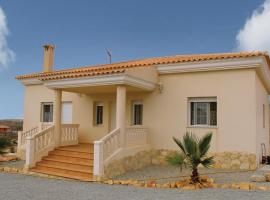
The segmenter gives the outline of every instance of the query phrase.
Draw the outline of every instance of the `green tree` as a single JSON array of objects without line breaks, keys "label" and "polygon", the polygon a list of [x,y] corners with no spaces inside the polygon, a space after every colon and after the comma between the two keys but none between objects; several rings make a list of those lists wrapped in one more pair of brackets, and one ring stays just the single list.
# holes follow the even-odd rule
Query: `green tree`
[{"label": "green tree", "polygon": [[191,179],[192,183],[196,183],[200,182],[199,172],[198,171],[198,167],[200,164],[205,167],[208,168],[213,164],[213,157],[208,157],[207,154],[209,150],[212,137],[212,133],[209,133],[204,136],[200,139],[197,138],[194,134],[190,133],[187,132],[183,137],[183,139],[181,140],[174,137],[172,138],[179,147],[181,151],[177,153],[174,155],[167,157],[167,161],[171,164],[180,167],[182,170],[182,166],[188,166],[192,171]]},{"label": "green tree", "polygon": [[13,146],[13,144],[12,140],[6,137],[0,137],[0,155],[2,155],[6,153],[6,149]]}]

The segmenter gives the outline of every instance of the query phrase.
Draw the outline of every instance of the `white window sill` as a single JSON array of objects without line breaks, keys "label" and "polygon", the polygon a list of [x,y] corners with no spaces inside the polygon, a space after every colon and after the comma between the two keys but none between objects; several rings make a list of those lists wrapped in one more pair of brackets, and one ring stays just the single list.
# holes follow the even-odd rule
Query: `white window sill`
[{"label": "white window sill", "polygon": [[218,126],[214,126],[204,125],[191,125],[193,126],[188,126],[185,128],[199,128],[212,129],[218,129]]}]

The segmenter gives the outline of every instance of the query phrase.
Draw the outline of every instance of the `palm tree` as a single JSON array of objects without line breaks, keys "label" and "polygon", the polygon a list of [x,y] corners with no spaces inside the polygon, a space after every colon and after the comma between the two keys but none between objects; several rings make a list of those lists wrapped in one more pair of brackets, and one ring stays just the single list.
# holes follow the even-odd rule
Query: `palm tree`
[{"label": "palm tree", "polygon": [[200,182],[200,179],[198,171],[198,165],[200,164],[205,167],[208,168],[213,164],[213,157],[207,157],[207,154],[209,150],[212,137],[212,133],[209,133],[204,136],[200,139],[197,138],[194,134],[190,133],[187,132],[183,137],[182,141],[174,137],[172,138],[179,147],[181,151],[172,156],[167,157],[167,161],[171,164],[175,166],[179,166],[182,170],[183,165],[187,166],[192,169],[191,181],[192,183],[196,183]]},{"label": "palm tree", "polygon": [[0,155],[4,155],[6,153],[5,150],[10,147],[13,146],[13,142],[11,141],[12,140],[6,137],[0,137]]}]

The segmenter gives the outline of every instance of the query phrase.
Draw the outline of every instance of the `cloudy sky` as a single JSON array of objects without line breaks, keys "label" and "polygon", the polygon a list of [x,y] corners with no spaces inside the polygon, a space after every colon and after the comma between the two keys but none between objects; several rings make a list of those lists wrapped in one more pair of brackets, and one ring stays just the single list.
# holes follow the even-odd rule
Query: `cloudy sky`
[{"label": "cloudy sky", "polygon": [[270,0],[219,0],[206,0],[202,1],[194,0],[172,0],[168,1],[158,0],[138,0],[134,1],[124,0],[107,1],[103,0],[79,0],[75,1],[57,0],[26,0],[22,1],[0,0],[0,114],[0,118],[19,118],[23,117],[24,90],[22,85],[14,79],[16,75],[42,71],[43,53],[42,45],[46,43],[52,43],[56,45],[56,54],[55,69],[61,69],[108,62],[106,55],[106,48],[112,52],[114,62],[148,57],[187,54],[259,50],[265,50],[270,51]]}]

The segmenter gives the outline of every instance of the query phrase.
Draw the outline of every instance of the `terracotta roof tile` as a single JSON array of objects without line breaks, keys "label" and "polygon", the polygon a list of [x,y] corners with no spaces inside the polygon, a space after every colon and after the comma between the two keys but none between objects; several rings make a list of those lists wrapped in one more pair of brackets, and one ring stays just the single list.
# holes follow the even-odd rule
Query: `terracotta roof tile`
[{"label": "terracotta roof tile", "polygon": [[37,78],[41,80],[50,80],[71,78],[86,77],[102,75],[111,74],[115,74],[124,73],[126,69],[147,66],[151,66],[163,64],[183,63],[188,62],[195,62],[213,60],[240,58],[263,56],[266,58],[268,63],[270,63],[270,60],[267,52],[255,51],[257,52],[245,52],[229,53],[207,54],[185,55],[179,55],[167,57],[161,57],[151,58],[139,60],[134,60],[125,62],[121,62],[109,64],[92,66],[88,66],[77,68],[56,71],[48,72],[44,72],[25,75],[17,76],[16,79],[20,80],[28,78]]}]

